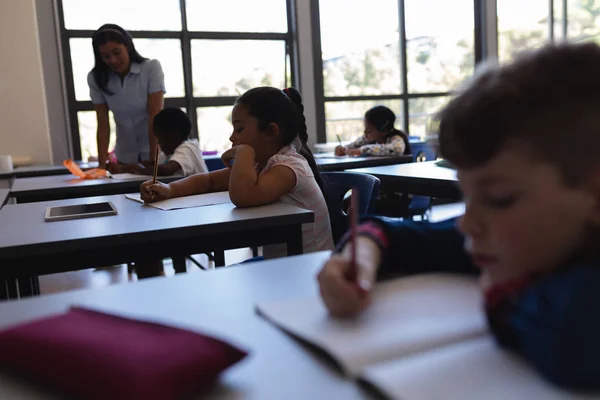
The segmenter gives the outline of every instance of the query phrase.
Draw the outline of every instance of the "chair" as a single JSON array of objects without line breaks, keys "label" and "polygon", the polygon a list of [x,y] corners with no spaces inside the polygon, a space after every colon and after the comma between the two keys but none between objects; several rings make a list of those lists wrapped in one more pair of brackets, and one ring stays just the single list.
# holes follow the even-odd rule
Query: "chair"
[{"label": "chair", "polygon": [[348,191],[354,188],[358,189],[359,198],[358,215],[363,216],[372,212],[374,208],[380,185],[380,180],[374,176],[366,174],[349,172],[322,172],[321,175],[325,184],[326,199],[334,242],[337,243],[348,228],[347,215],[344,210],[344,197]]}]

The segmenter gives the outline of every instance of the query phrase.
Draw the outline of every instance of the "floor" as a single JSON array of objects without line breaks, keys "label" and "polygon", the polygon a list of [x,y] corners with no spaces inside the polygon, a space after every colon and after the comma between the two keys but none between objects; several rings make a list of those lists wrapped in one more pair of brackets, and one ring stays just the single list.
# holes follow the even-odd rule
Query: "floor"
[{"label": "floor", "polygon": [[[77,289],[101,287],[116,284],[122,284],[136,282],[137,280],[135,273],[128,273],[127,264],[99,269],[92,269],[42,276],[39,278],[41,294],[46,294]],[[444,220],[461,215],[464,211],[464,205],[461,203],[454,203],[434,206],[431,211],[428,219],[433,222]],[[226,265],[238,263],[252,257],[252,253],[250,249],[238,249],[225,252],[225,257]],[[193,257],[204,266],[208,266],[210,269],[214,268],[214,264],[208,260],[207,255],[197,255]],[[188,260],[187,265],[187,273],[201,273],[205,272]],[[175,274],[170,260],[165,260],[165,273],[167,277]]]}]

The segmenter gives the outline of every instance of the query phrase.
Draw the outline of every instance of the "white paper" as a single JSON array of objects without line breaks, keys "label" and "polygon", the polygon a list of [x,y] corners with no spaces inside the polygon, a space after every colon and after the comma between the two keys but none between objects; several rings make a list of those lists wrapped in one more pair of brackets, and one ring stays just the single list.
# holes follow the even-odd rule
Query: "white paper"
[{"label": "white paper", "polygon": [[110,175],[111,179],[120,180],[137,180],[141,181],[152,180],[154,176],[150,175],[146,175],[127,173],[121,173],[117,174],[112,174]]},{"label": "white paper", "polygon": [[357,318],[352,320],[335,319],[330,316],[319,298],[309,298],[258,304],[258,312],[290,333],[310,342],[326,351],[340,363],[346,374],[356,376],[366,366],[403,357],[433,348],[483,335],[487,332],[486,320],[482,308],[482,300],[479,286],[474,278],[447,274],[428,274],[399,279],[379,284],[373,291],[370,307]]},{"label": "white paper", "polygon": [[567,392],[551,386],[531,367],[521,358],[498,347],[491,335],[486,335],[482,337],[436,349],[410,357],[376,365],[366,369],[362,379],[371,383],[390,398],[406,400],[428,399],[467,400],[542,399],[546,400],[579,399],[592,399],[592,395],[586,396]]},{"label": "white paper", "polygon": [[[149,206],[165,211],[206,206],[220,204],[231,203],[228,191],[224,192],[220,192],[196,195],[176,198],[174,198],[147,204]],[[125,197],[129,199],[143,204],[144,203],[139,193],[133,194],[125,194]]]}]

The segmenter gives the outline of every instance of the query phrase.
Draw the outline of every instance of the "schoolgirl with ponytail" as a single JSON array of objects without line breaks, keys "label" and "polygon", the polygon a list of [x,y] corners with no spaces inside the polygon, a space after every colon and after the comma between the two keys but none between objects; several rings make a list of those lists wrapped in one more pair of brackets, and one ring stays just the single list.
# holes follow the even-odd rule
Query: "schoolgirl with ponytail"
[{"label": "schoolgirl with ponytail", "polygon": [[[271,87],[258,87],[248,91],[238,98],[232,112],[233,131],[230,137],[233,146],[221,156],[226,168],[220,170],[191,176],[169,184],[146,182],[141,187],[142,198],[147,202],[195,194],[228,190],[232,203],[239,207],[259,206],[279,201],[314,211],[315,223],[303,224],[303,253],[333,249],[334,247],[322,180],[312,153],[307,144],[308,136],[301,95],[295,88],[289,88],[282,90]],[[273,258],[287,255],[286,245],[265,246],[263,253],[265,258]]]}]

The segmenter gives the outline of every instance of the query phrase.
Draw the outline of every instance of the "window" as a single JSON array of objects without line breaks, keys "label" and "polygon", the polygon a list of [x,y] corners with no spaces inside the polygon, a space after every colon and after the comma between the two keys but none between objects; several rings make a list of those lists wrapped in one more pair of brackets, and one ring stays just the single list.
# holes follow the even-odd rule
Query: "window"
[{"label": "window", "polygon": [[[292,28],[288,26],[295,0],[222,0],[215,2],[200,0],[110,0],[98,1],[62,0],[57,3],[66,76],[74,158],[87,160],[96,156],[96,120],[89,94],[87,76],[94,64],[91,36],[104,22],[116,23],[129,31],[133,36],[136,49],[143,57],[160,60],[165,76],[165,106],[182,108],[193,122],[193,136],[198,137],[202,150],[224,150],[230,146],[229,137],[231,130],[230,113],[236,97],[251,87],[262,85],[284,87],[298,84],[294,55],[296,51]],[[115,148],[115,118],[111,112],[111,138],[109,149]]]},{"label": "window", "polygon": [[[396,128],[423,138],[427,136],[430,119],[447,100],[451,91],[466,78],[472,75],[475,63],[474,20],[474,0],[372,0],[367,3],[361,0],[319,0],[319,11],[316,37],[320,37],[322,70],[314,72],[323,76],[324,119],[319,124],[318,141],[336,142],[338,136],[345,141],[359,137],[363,131],[363,116],[368,109],[376,105],[385,105],[396,113]],[[344,9],[344,17],[340,17],[339,9]]]},{"label": "window", "polygon": [[498,49],[498,59],[501,64],[509,61],[517,54],[522,51],[527,50],[534,49],[541,46],[551,40],[549,37],[548,18],[550,13],[548,0],[530,0],[526,1],[518,0],[497,0]]},{"label": "window", "polygon": [[570,41],[578,42],[589,41],[600,43],[600,5],[597,1],[577,0],[562,0],[567,2],[566,6],[567,12],[567,19],[568,23],[567,27],[568,37]]}]

